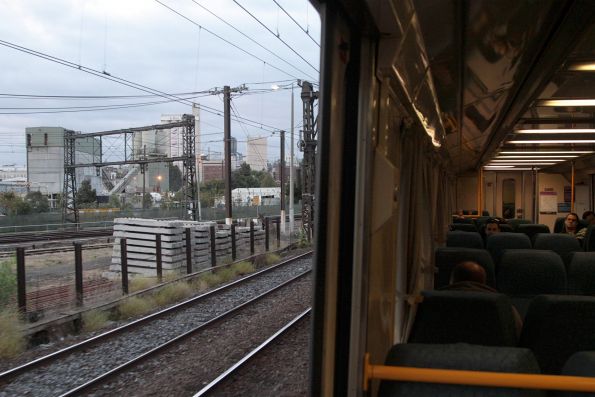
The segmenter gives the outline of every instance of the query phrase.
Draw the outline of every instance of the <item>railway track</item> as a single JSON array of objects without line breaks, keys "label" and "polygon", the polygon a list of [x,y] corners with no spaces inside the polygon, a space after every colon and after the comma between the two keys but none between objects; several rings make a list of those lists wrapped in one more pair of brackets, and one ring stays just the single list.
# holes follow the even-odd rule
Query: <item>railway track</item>
[{"label": "railway track", "polygon": [[[304,327],[310,318],[311,308],[308,308],[287,323],[254,349],[231,366],[220,375],[196,393],[193,397],[202,397],[212,395],[225,395],[234,396],[242,394],[245,395],[255,395],[266,392],[261,389],[253,394],[248,392],[248,388],[255,385],[247,374],[242,375],[241,370],[251,366],[258,367],[268,377],[275,373],[275,368],[279,369],[279,366],[275,367],[274,360],[270,360],[264,357],[268,354],[268,357],[278,355],[290,360],[291,356],[287,354],[276,355],[275,345],[284,343],[292,346],[292,350],[305,348],[297,344],[295,338],[289,338],[288,335],[291,331],[299,332],[298,327]],[[259,359],[266,361],[271,368],[264,368],[268,365],[260,365],[256,362]],[[234,378],[238,378],[239,385],[234,385]],[[292,362],[290,365],[297,364]],[[262,387],[258,384],[257,388]],[[253,383],[248,385],[245,383]],[[295,389],[294,392],[299,393]],[[289,379],[282,379],[286,381]]]},{"label": "railway track", "polygon": [[[57,253],[70,252],[74,251],[74,245],[70,246],[50,247],[46,248],[30,249],[25,251],[25,256],[32,256],[48,254]],[[91,245],[83,245],[81,250],[90,250],[106,248],[111,248],[114,244],[93,244]],[[0,251],[0,258],[8,258],[14,256],[14,251]]]},{"label": "railway track", "polygon": [[108,228],[106,229],[93,229],[87,230],[87,229],[72,231],[57,231],[53,232],[31,233],[4,234],[0,234],[0,244],[16,244],[43,241],[52,241],[74,239],[93,237],[113,236],[113,228]]},{"label": "railway track", "polygon": [[117,374],[175,344],[230,315],[236,310],[272,292],[271,285],[278,286],[304,276],[310,269],[309,252],[191,299],[69,347],[7,371],[0,374],[0,396],[29,394],[42,395],[58,395],[67,396],[74,395],[106,381]]}]

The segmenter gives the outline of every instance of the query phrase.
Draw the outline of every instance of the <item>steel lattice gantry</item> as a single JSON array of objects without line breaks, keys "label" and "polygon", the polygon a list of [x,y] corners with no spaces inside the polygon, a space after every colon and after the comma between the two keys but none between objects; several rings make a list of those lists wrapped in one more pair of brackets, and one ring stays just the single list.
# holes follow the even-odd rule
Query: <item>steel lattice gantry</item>
[{"label": "steel lattice gantry", "polygon": [[[191,115],[183,115],[181,121],[177,122],[117,130],[83,134],[66,130],[64,137],[64,178],[62,208],[63,212],[63,221],[78,223],[79,219],[76,201],[77,186],[76,179],[76,168],[93,167],[98,169],[104,166],[134,164],[139,166],[143,171],[149,163],[161,163],[166,162],[171,163],[179,161],[183,163],[183,193],[187,217],[193,220],[197,220],[198,197],[196,177],[195,132],[195,117]],[[179,127],[183,127],[183,151],[182,156],[176,156],[152,158],[145,155],[135,157],[132,149],[134,134],[154,130],[166,130]],[[102,140],[103,136],[121,136],[123,145],[123,160],[108,161],[104,159]],[[95,158],[93,162],[83,163],[76,163],[76,140],[88,138],[99,138],[96,148],[94,140],[92,144]]]},{"label": "steel lattice gantry", "polygon": [[317,126],[314,114],[314,103],[318,99],[319,93],[314,91],[311,83],[304,81],[302,85],[301,97],[303,102],[303,140],[299,142],[300,149],[304,154],[302,166],[302,228],[309,241],[311,239],[313,230],[314,208],[316,151],[317,141]]}]

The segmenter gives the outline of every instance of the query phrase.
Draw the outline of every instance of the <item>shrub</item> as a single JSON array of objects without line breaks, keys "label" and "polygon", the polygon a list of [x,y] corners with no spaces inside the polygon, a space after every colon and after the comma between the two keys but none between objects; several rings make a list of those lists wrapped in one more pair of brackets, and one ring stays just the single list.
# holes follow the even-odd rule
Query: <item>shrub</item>
[{"label": "shrub", "polygon": [[246,261],[242,261],[232,265],[232,269],[234,270],[236,274],[241,275],[248,274],[254,272],[255,268],[253,264],[250,262]]},{"label": "shrub", "polygon": [[132,292],[143,290],[148,288],[157,284],[157,280],[156,278],[146,277],[136,277],[130,280],[129,288],[129,291]]},{"label": "shrub", "polygon": [[281,260],[281,257],[279,255],[271,253],[267,253],[269,254],[266,254],[266,263],[267,265],[271,265],[277,263]]},{"label": "shrub", "polygon": [[191,286],[196,292],[201,292],[206,290],[210,287],[209,286],[206,281],[202,278],[198,278],[192,281]]},{"label": "shrub", "polygon": [[0,262],[0,306],[6,306],[11,298],[15,295],[17,287],[16,282],[16,275],[13,270],[14,264],[14,258],[13,260]]},{"label": "shrub", "polygon": [[236,276],[236,272],[234,272],[234,270],[230,268],[226,268],[218,270],[216,274],[219,276],[221,284],[227,282],[231,280]]},{"label": "shrub", "polygon": [[108,313],[104,311],[100,310],[92,310],[83,314],[82,317],[83,327],[83,331],[87,332],[91,332],[103,328],[106,324],[108,320]]},{"label": "shrub", "polygon": [[191,287],[187,283],[183,282],[169,284],[164,287],[155,294],[155,302],[160,306],[166,305],[175,302],[180,301],[186,298],[192,294]]},{"label": "shrub", "polygon": [[200,280],[204,281],[209,288],[219,284],[221,283],[221,279],[219,275],[215,273],[205,273],[199,277],[199,281]]},{"label": "shrub", "polygon": [[11,358],[16,356],[25,350],[26,345],[26,341],[21,329],[21,325],[18,314],[13,311],[2,311],[0,314],[0,358]]},{"label": "shrub", "polygon": [[155,303],[152,299],[148,298],[131,297],[124,300],[118,307],[119,319],[125,319],[141,315],[146,313],[154,309]]}]

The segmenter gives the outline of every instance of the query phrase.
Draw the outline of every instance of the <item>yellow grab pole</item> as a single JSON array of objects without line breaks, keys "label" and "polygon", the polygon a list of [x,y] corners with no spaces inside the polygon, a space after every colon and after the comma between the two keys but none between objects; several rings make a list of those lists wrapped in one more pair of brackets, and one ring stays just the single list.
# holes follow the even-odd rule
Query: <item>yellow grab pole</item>
[{"label": "yellow grab pole", "polygon": [[368,384],[371,379],[381,379],[386,380],[466,385],[532,389],[541,389],[591,392],[595,392],[595,378],[572,376],[526,374],[477,371],[433,369],[376,365],[369,364],[369,355],[366,354],[364,366],[364,391],[368,389]]},{"label": "yellow grab pole", "polygon": [[571,212],[574,212],[575,200],[575,164],[573,160],[571,163]]}]

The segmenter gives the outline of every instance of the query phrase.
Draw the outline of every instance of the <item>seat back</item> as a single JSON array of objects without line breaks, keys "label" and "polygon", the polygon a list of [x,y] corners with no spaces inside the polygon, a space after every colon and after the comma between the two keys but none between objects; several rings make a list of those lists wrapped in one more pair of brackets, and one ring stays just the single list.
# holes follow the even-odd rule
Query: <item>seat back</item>
[{"label": "seat back", "polygon": [[557,253],[562,259],[566,267],[569,265],[575,252],[582,251],[579,241],[574,237],[567,234],[545,234],[539,233],[535,235],[533,247],[539,250],[551,250]]},{"label": "seat back", "polygon": [[575,295],[595,295],[595,252],[578,252],[573,255],[572,261],[569,264],[567,273],[568,279],[568,293]]},{"label": "seat back", "polygon": [[423,291],[423,301],[417,307],[417,312],[409,339],[409,343],[466,343],[496,346],[515,346],[517,338],[515,328],[515,321],[510,300],[502,294],[487,292],[455,291]]},{"label": "seat back", "polygon": [[[467,370],[513,373],[539,374],[540,370],[534,356],[530,350],[516,347],[493,347],[473,345],[460,343],[439,345],[425,344],[400,344],[393,346],[389,352],[385,361],[385,365],[410,367],[444,369]],[[382,381],[380,385],[378,397],[390,397],[461,396],[465,397],[482,396],[502,397],[507,396],[546,396],[544,391],[521,389],[469,386],[450,385],[430,383]]]},{"label": "seat back", "polygon": [[542,294],[564,294],[566,291],[566,273],[564,265],[560,257],[554,251],[529,249],[517,250],[505,250],[500,263],[497,268],[497,283],[499,292],[511,295],[520,296],[530,296]]},{"label": "seat back", "polygon": [[435,265],[439,269],[434,279],[434,288],[436,289],[448,285],[450,281],[450,276],[453,268],[459,263],[465,261],[475,261],[485,269],[486,273],[486,284],[495,288],[495,274],[493,261],[489,253],[484,249],[480,249],[457,247],[442,247],[435,250]]},{"label": "seat back", "polygon": [[533,242],[534,236],[539,233],[550,233],[550,230],[548,226],[543,224],[519,224],[516,230],[517,233],[523,233],[527,235]]},{"label": "seat back", "polygon": [[477,232],[476,226],[474,224],[462,223],[454,223],[449,225],[449,230],[452,231],[456,230],[458,231],[473,232]]},{"label": "seat back", "polygon": [[595,297],[552,295],[541,295],[533,298],[526,315],[521,337],[520,346],[528,348],[532,350],[543,372],[549,374],[559,374],[564,364],[572,354],[580,351],[595,350]]},{"label": "seat back", "polygon": [[447,232],[447,240],[446,245],[449,247],[458,247],[477,248],[481,249],[484,248],[483,241],[479,233],[477,232],[467,232],[455,230]]},{"label": "seat back", "polygon": [[583,242],[583,249],[586,251],[595,251],[595,225],[589,225]]},{"label": "seat back", "polygon": [[[573,354],[565,363],[562,369],[562,375],[588,377],[595,377],[595,351],[582,351]],[[559,392],[552,392],[549,394],[553,397],[583,397],[594,394],[582,393],[584,392],[557,391]]]},{"label": "seat back", "polygon": [[566,217],[558,217],[555,222],[554,225],[554,233],[562,233],[565,229],[565,224],[564,226],[565,218]]},{"label": "seat back", "polygon": [[516,230],[520,224],[532,224],[532,221],[525,219],[520,219],[515,218],[511,219],[508,219],[507,222],[512,227],[515,232]]},{"label": "seat back", "polygon": [[453,223],[472,224],[473,224],[473,220],[470,218],[463,218],[453,217]]},{"label": "seat back", "polygon": [[531,242],[528,236],[524,234],[503,232],[492,235],[486,239],[486,247],[492,256],[494,263],[497,267],[500,261],[501,256],[504,250],[509,249],[529,249],[532,247]]}]

